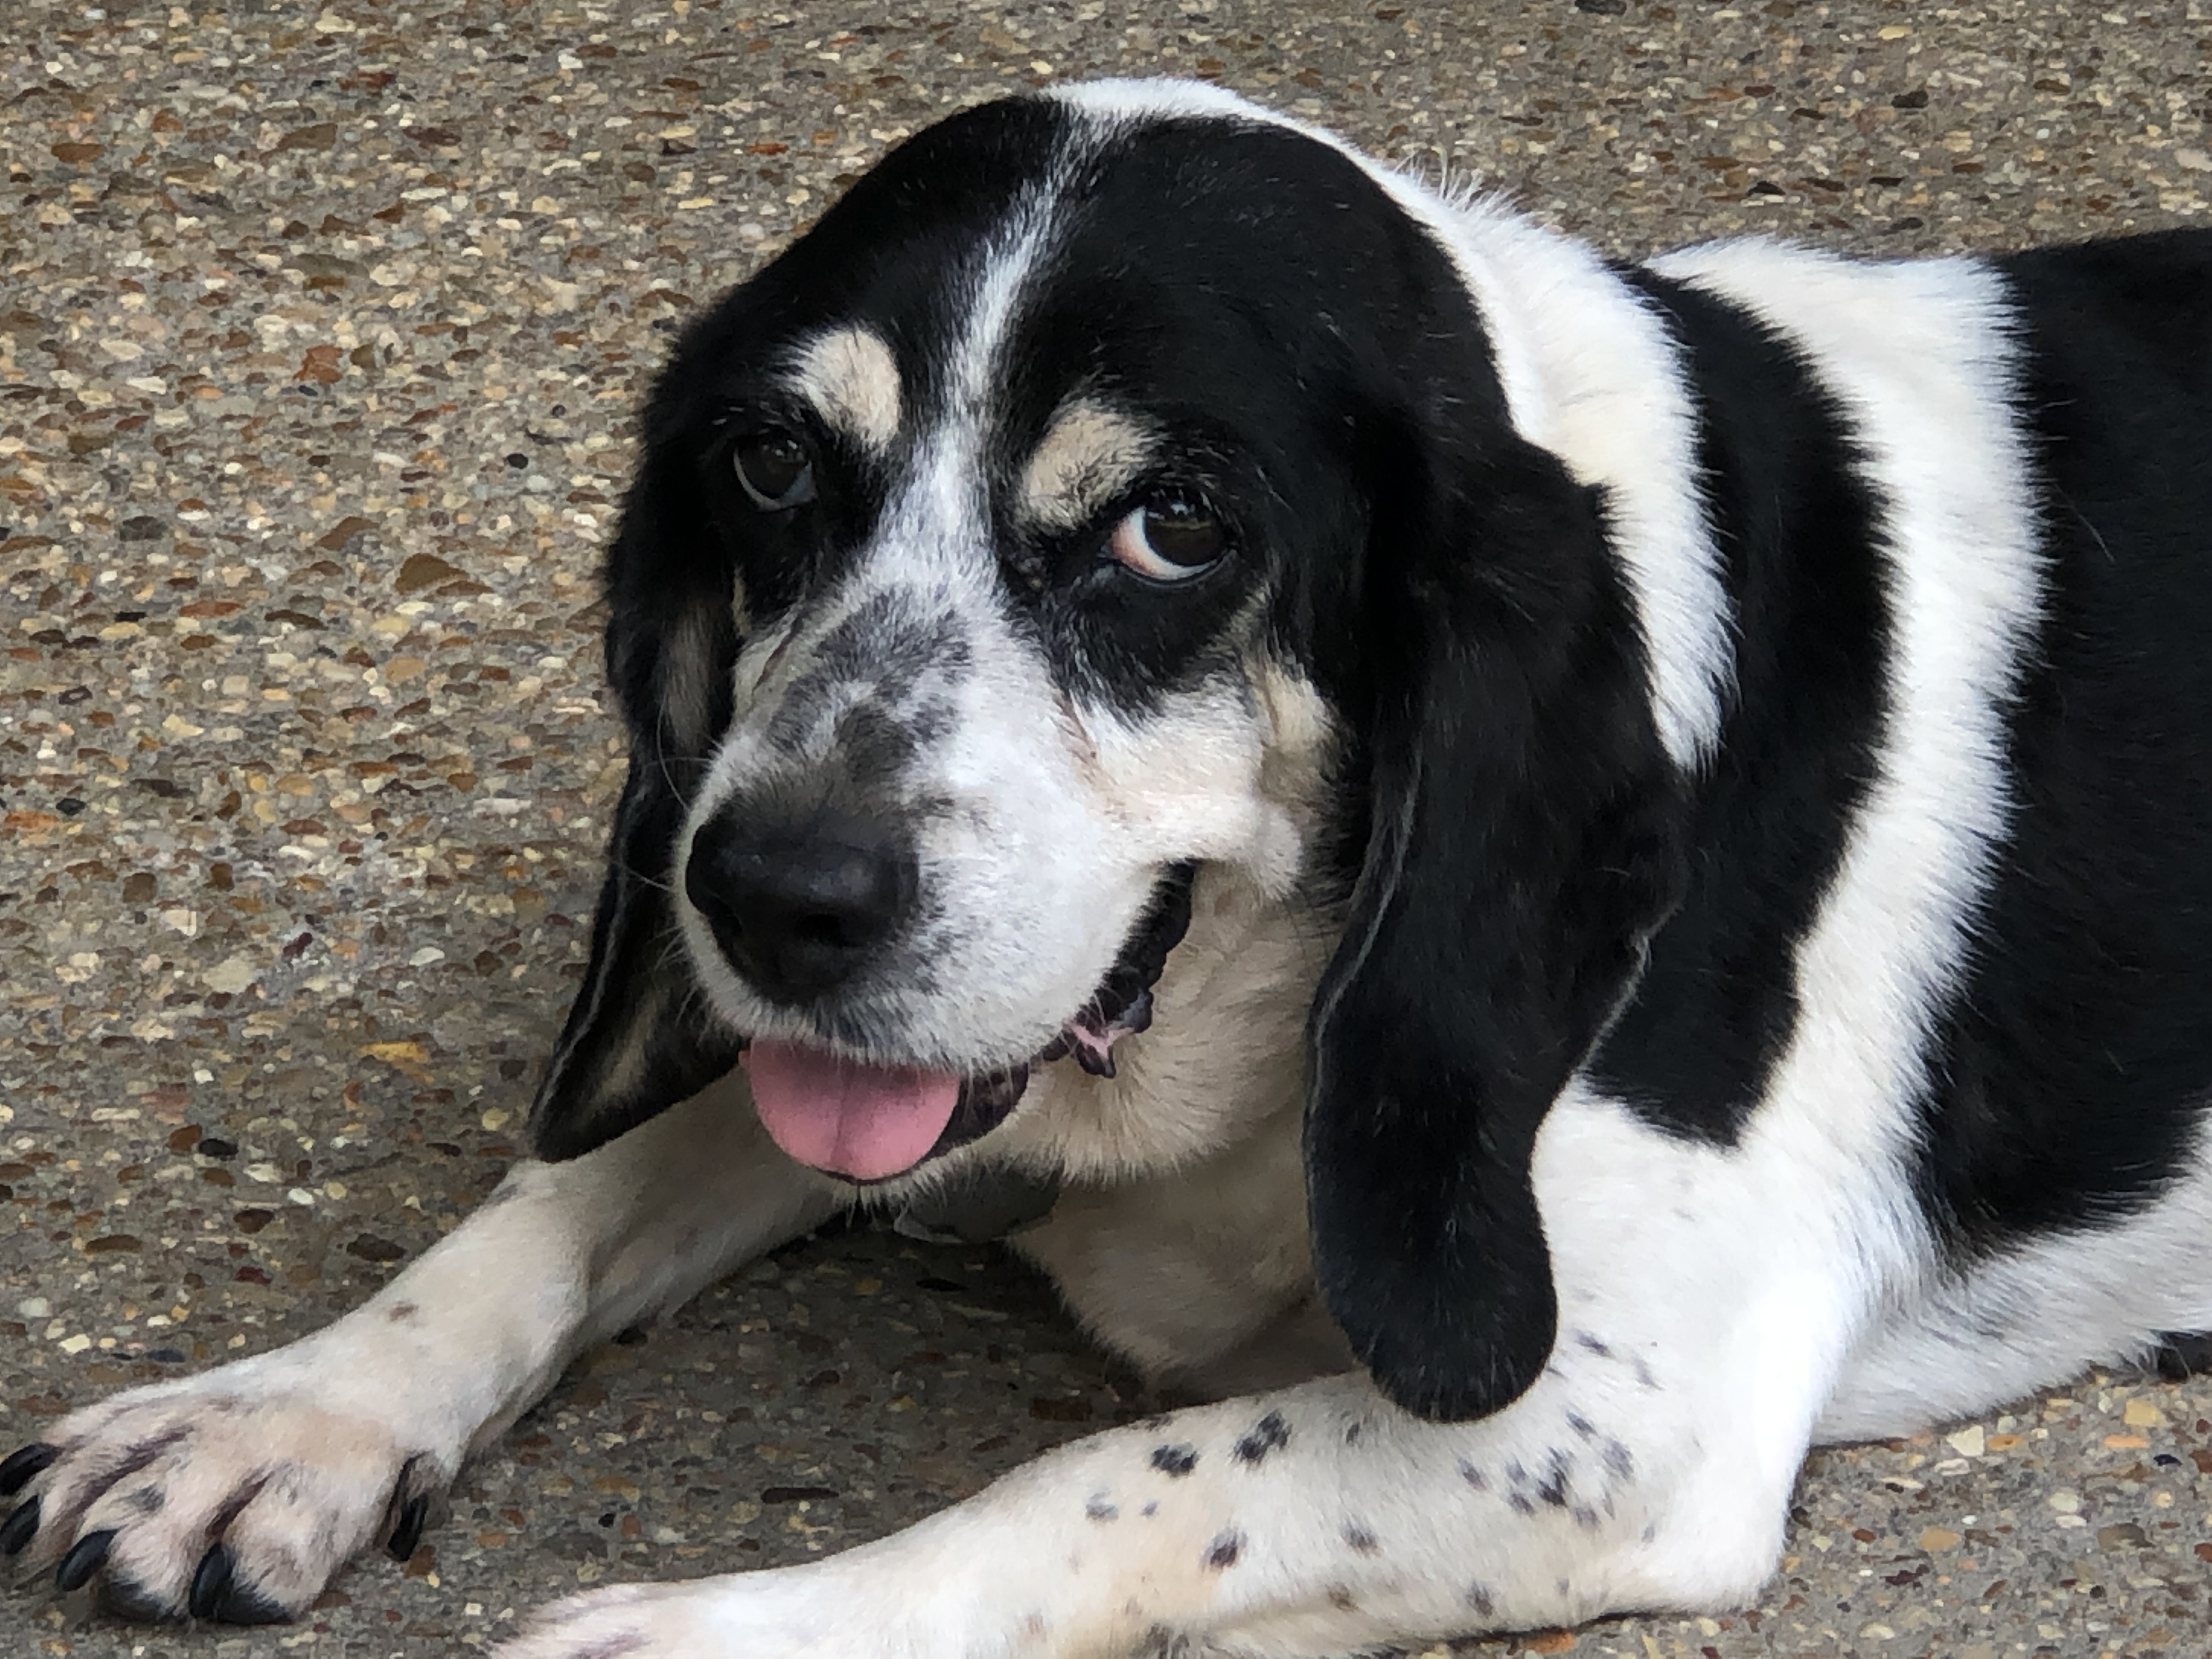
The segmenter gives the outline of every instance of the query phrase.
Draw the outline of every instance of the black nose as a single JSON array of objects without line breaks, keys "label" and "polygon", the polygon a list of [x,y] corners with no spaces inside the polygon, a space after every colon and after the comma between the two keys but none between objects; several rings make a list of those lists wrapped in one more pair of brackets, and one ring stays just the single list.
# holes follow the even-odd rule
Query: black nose
[{"label": "black nose", "polygon": [[708,921],[727,960],[757,991],[774,1000],[797,1001],[820,995],[849,979],[901,925],[912,908],[917,883],[916,859],[902,838],[884,826],[847,816],[817,816],[800,829],[735,809],[720,812],[698,830],[685,868],[685,892]]}]

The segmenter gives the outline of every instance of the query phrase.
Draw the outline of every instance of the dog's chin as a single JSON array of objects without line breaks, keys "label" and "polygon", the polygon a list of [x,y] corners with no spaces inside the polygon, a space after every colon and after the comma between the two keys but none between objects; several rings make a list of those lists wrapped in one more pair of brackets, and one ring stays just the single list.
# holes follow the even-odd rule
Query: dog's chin
[{"label": "dog's chin", "polygon": [[1114,1077],[1115,1043],[1151,1026],[1154,1013],[1153,988],[1189,921],[1193,866],[1178,866],[1166,872],[1098,988],[1048,1042],[1023,1061],[963,1073],[855,1060],[800,1041],[761,1038],[750,1044],[743,1058],[757,1112],[773,1140],[796,1161],[858,1184],[890,1180],[991,1133],[1015,1111],[1035,1070],[1066,1058],[1096,1078]]}]

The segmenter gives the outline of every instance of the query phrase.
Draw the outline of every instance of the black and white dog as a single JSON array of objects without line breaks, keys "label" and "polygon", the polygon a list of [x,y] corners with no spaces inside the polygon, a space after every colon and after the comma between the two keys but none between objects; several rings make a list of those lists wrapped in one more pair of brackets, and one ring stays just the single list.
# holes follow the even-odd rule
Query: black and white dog
[{"label": "black and white dog", "polygon": [[1057,1182],[1057,1206],[1018,1240],[1107,1346],[1224,1401],[1072,1443],[921,1527],[815,1565],[595,1594],[552,1609],[507,1651],[517,1658],[1114,1656],[1170,1644],[1286,1656],[1750,1597],[1775,1563],[1792,1480],[1810,1443],[1917,1430],[2212,1325],[2212,235],[2181,234],[2001,258],[1871,263],[1746,240],[1620,267],[1486,203],[1447,200],[1316,132],[1203,87],[1109,82],[967,111],[901,147],[799,243],[691,328],[658,387],[611,574],[610,661],[635,743],[590,967],[538,1106],[540,1157],[363,1310],[291,1347],[83,1409],[0,1473],[28,1495],[0,1544],[136,1611],[251,1620],[296,1613],[352,1552],[414,1542],[429,1494],[540,1395],[580,1346],[672,1304],[864,1194],[908,1203],[981,1170]]}]

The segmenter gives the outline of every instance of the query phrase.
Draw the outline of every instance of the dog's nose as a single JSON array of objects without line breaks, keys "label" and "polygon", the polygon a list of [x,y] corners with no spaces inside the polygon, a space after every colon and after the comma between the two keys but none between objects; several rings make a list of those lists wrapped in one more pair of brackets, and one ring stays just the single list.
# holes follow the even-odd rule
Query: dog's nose
[{"label": "dog's nose", "polygon": [[917,862],[908,843],[888,827],[849,817],[817,817],[799,830],[734,810],[717,813],[696,835],[684,874],[686,894],[708,921],[719,945],[733,967],[763,995],[788,1003],[817,996],[849,979],[900,926],[912,908],[917,884]]}]

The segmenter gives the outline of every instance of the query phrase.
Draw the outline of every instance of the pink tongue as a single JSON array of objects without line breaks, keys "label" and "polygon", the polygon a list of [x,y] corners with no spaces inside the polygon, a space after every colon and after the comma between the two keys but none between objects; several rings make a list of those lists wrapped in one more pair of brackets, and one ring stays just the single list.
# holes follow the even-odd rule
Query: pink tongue
[{"label": "pink tongue", "polygon": [[903,1066],[870,1066],[792,1042],[755,1041],[743,1055],[758,1117],[779,1147],[802,1164],[857,1180],[879,1180],[917,1164],[938,1141],[957,1104],[961,1079],[953,1074]]}]

